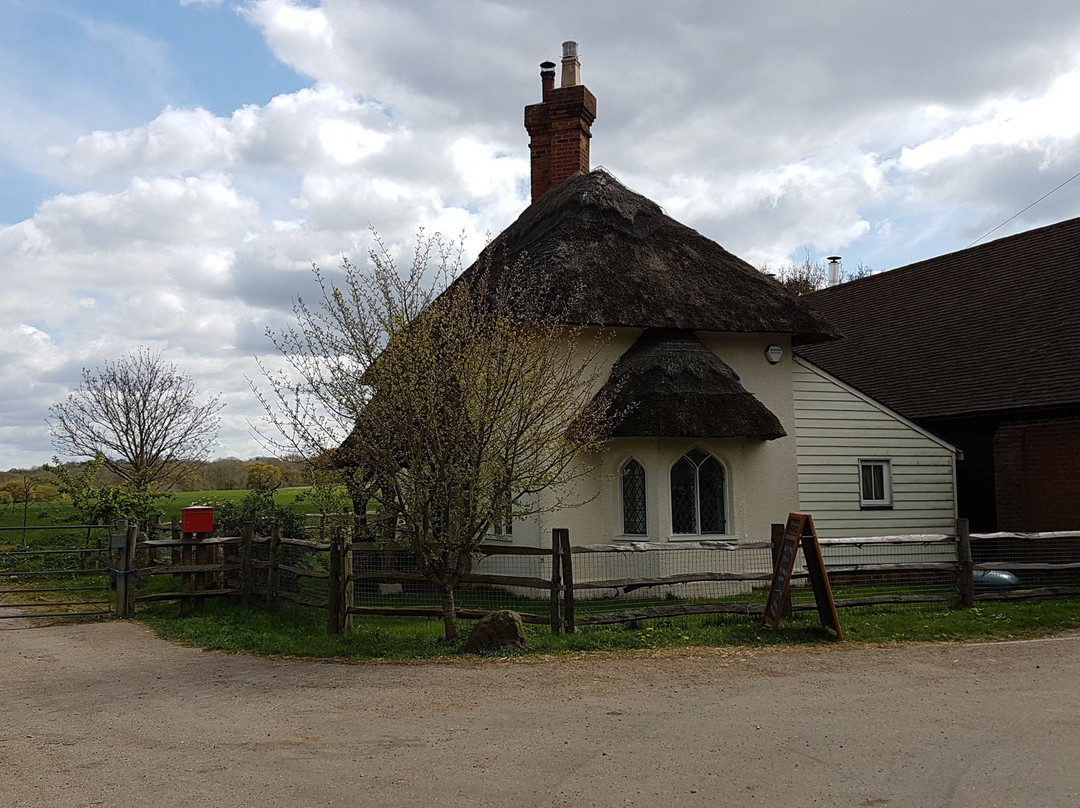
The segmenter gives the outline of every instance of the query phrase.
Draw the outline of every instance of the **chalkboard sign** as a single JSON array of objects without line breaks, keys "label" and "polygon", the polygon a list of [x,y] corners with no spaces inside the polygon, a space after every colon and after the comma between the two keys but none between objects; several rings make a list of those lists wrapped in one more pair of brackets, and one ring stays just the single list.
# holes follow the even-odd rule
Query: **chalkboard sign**
[{"label": "chalkboard sign", "polygon": [[778,627],[794,570],[797,551],[801,544],[822,627],[834,630],[839,640],[843,638],[819,543],[810,514],[791,513],[788,518],[776,562],[764,615],[764,624],[774,629]]},{"label": "chalkboard sign", "polygon": [[774,564],[774,571],[765,612],[765,623],[774,629],[778,627],[785,598],[789,588],[799,545],[803,530],[803,515],[793,513],[789,516],[779,553]]}]

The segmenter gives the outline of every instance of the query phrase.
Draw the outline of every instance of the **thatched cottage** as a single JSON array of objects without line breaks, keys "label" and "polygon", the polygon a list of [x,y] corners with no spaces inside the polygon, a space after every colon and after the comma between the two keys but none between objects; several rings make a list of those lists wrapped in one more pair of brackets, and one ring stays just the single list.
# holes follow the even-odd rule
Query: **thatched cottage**
[{"label": "thatched cottage", "polygon": [[618,384],[620,404],[634,404],[613,430],[609,452],[593,460],[599,472],[577,492],[582,505],[515,524],[504,540],[538,546],[549,541],[551,527],[567,527],[574,543],[629,541],[665,542],[721,538],[766,540],[771,526],[796,509],[813,513],[820,534],[830,536],[952,532],[955,522],[954,447],[792,353],[792,348],[842,338],[832,325],[773,280],[716,243],[666,215],[658,204],[628,189],[606,171],[589,171],[589,145],[597,101],[581,82],[575,45],[565,44],[561,87],[555,88],[555,63],[541,64],[542,101],[524,110],[532,161],[532,204],[488,246],[477,265],[495,260],[518,271],[546,273],[554,289],[586,291],[556,302],[567,325],[604,327],[616,333],[603,358],[608,384]]}]

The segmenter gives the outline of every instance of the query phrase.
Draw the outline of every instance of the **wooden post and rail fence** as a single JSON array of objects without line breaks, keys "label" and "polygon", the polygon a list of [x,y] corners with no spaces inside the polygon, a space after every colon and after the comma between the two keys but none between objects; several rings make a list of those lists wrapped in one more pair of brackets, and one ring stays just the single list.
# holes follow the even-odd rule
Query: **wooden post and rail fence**
[{"label": "wooden post and rail fence", "polygon": [[[112,534],[108,574],[115,590],[115,615],[130,618],[139,603],[176,600],[184,614],[199,610],[208,598],[231,597],[273,609],[284,601],[326,610],[328,631],[349,634],[354,618],[381,615],[442,617],[432,583],[397,551],[367,543],[349,541],[345,529],[331,530],[328,543],[283,537],[279,527],[260,537],[249,524],[235,537],[181,532],[179,525],[158,525],[155,537],[141,542],[135,526],[123,525]],[[697,614],[722,613],[761,614],[763,592],[771,580],[784,525],[775,525],[771,542],[708,541],[673,544],[572,545],[567,529],[554,529],[550,547],[482,546],[474,569],[460,580],[463,589],[514,593],[523,621],[549,626],[553,632],[573,632],[577,627]],[[958,520],[956,535],[820,540],[829,576],[837,592],[836,606],[945,602],[969,606],[980,600],[1080,595],[1080,533],[1002,533],[971,536],[965,520]],[[718,568],[705,562],[659,573],[657,564],[634,566],[633,559],[676,558],[690,546],[712,557],[730,559],[741,553],[755,561]],[[654,593],[684,591],[686,585],[727,586],[747,596],[671,598],[670,604]],[[1020,576],[1022,585],[1006,590],[979,589],[977,576],[988,570],[1007,570]],[[476,598],[457,608],[459,618],[477,619],[498,608]],[[171,576],[177,585],[161,592],[144,584],[156,576]],[[804,602],[791,603],[790,591],[781,606],[783,615],[815,606]],[[25,588],[7,586],[0,607],[19,607],[12,597]],[[4,570],[3,559],[22,554],[0,552],[0,573],[18,581],[17,573]],[[952,581],[951,586],[919,589],[919,581]],[[607,574],[629,558],[631,573]],[[891,561],[882,547],[906,554],[903,561]],[[889,581],[917,582],[888,591]],[[793,579],[805,578],[807,573],[796,570]],[[582,574],[574,561],[587,562]]]}]

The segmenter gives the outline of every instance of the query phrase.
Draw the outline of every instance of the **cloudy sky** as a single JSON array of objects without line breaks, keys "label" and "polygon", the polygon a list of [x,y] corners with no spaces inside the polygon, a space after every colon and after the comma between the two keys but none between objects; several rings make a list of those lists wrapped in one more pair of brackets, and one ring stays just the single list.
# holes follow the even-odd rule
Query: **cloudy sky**
[{"label": "cloudy sky", "polygon": [[[226,401],[218,455],[246,457],[265,453],[249,432],[260,413],[244,378],[258,373],[253,356],[273,354],[263,328],[287,322],[294,296],[310,291],[310,264],[335,267],[344,255],[363,259],[372,225],[402,251],[418,227],[466,237],[472,254],[528,205],[528,153],[521,108],[540,99],[539,61],[559,59],[563,40],[578,40],[584,81],[598,99],[591,161],[756,266],[833,255],[882,270],[965,247],[1080,171],[1080,4],[1073,0],[911,0],[907,2],[654,0],[324,0],[0,0],[0,468],[40,464],[53,454],[45,416],[89,367],[150,345]],[[1080,178],[994,232],[993,238],[1080,215]]]}]

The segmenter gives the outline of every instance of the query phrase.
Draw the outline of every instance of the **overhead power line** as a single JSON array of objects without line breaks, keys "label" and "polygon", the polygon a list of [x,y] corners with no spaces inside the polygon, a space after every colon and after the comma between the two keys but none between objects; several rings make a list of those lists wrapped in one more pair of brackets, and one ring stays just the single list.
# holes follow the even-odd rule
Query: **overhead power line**
[{"label": "overhead power line", "polygon": [[975,245],[1028,210],[1080,176],[1080,172],[1078,172],[1030,204],[977,239],[967,246],[969,248]]}]

